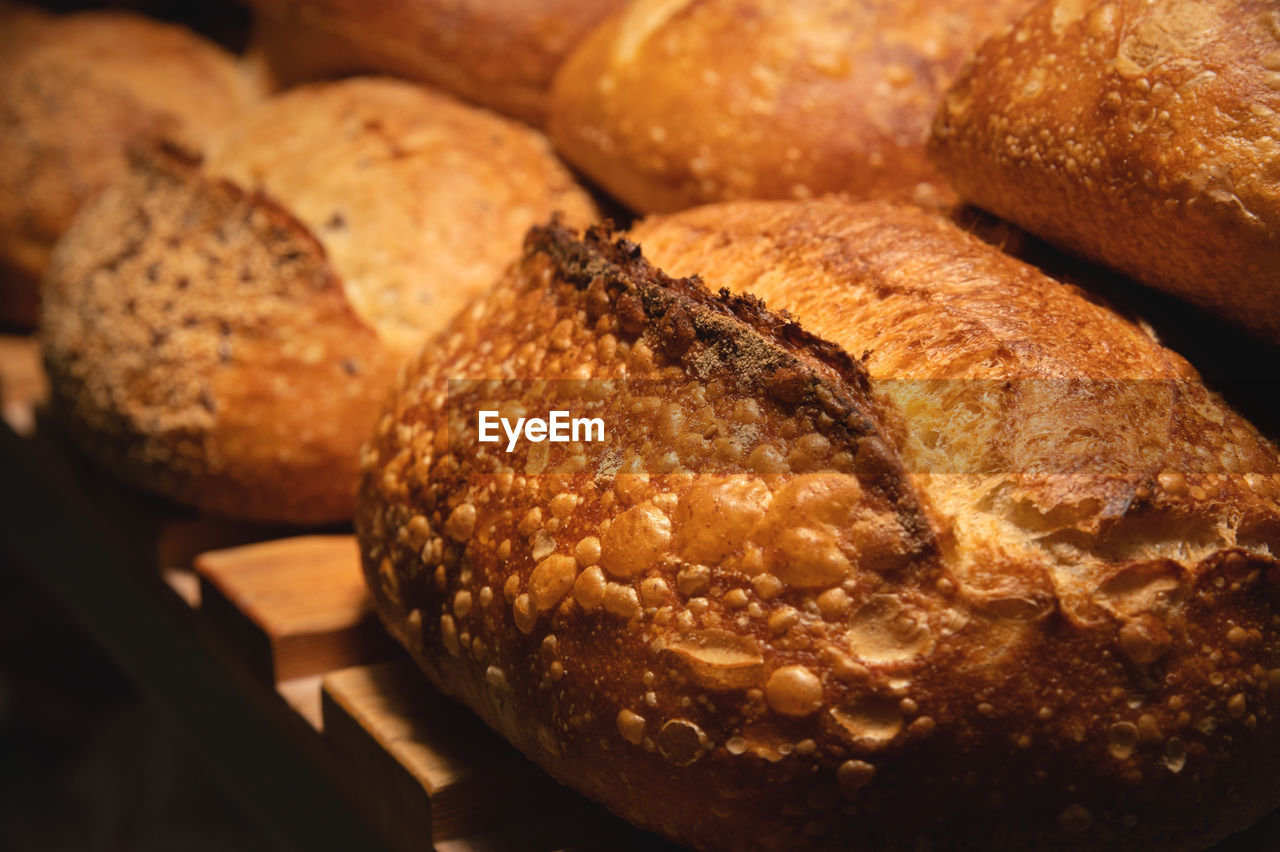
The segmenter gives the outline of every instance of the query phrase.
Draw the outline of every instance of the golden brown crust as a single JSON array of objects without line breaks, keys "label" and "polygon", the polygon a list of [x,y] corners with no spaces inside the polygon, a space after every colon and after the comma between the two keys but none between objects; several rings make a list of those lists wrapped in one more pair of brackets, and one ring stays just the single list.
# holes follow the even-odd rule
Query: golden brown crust
[{"label": "golden brown crust", "polygon": [[335,83],[302,87],[267,101],[246,114],[210,145],[206,172],[280,200],[321,240],[357,312],[376,327],[383,339],[411,352],[481,290],[491,285],[519,250],[521,237],[529,227],[557,212],[579,227],[593,222],[598,214],[590,198],[553,153],[545,137],[526,126],[461,103],[432,89],[387,78],[357,78]]},{"label": "golden brown crust", "polygon": [[639,0],[605,22],[575,50],[557,75],[552,98],[550,134],[563,155],[625,204],[639,211],[677,210],[704,202],[741,198],[805,198],[839,191],[861,197],[921,195],[924,200],[946,199],[923,155],[929,123],[944,90],[972,46],[1027,7],[1029,0],[942,0],[774,3],[757,0]]},{"label": "golden brown crust", "polygon": [[261,94],[233,56],[183,28],[123,13],[88,12],[58,17],[42,17],[37,24],[24,14],[21,35],[0,51],[0,267],[29,307],[35,296],[29,289],[38,281],[53,246],[81,205],[124,168],[126,147],[139,138],[162,134],[178,137],[195,149]]},{"label": "golden brown crust", "polygon": [[[559,228],[534,230],[521,263],[406,371],[365,454],[357,523],[367,578],[382,618],[429,675],[557,776],[637,822],[699,849],[908,848],[1194,849],[1244,825],[1276,803],[1280,663],[1275,624],[1280,481],[1276,451],[1199,385],[1193,373],[1136,327],[919,210],[834,203],[724,205],[640,225],[642,243],[713,285],[793,295],[800,325],[746,295],[710,295],[696,279],[669,279],[640,257],[640,248],[593,231],[581,243]],[[1068,446],[1059,468],[950,476],[926,469],[909,441],[945,421],[946,383],[912,401],[882,372],[969,381],[1015,405],[1015,422],[1038,435],[1037,414],[1065,432],[1082,403],[1070,394],[1029,403],[1013,395],[1018,379],[1098,380],[1117,375],[1174,382],[1170,421],[1227,432],[1249,475],[1156,475],[1126,437],[1099,440],[1126,471],[1082,474]],[[503,400],[534,416],[563,398],[576,414],[603,417],[608,444],[522,444],[510,454],[476,442],[473,408]],[[1110,423],[1172,444],[1163,462],[1176,463],[1218,439],[1155,425],[1122,394]],[[1048,336],[1069,325],[1101,335],[1092,350]],[[887,345],[937,323],[925,355]],[[862,361],[851,358],[865,339],[885,346]],[[866,320],[874,303],[884,315],[883,326]]]},{"label": "golden brown crust", "polygon": [[204,177],[195,164],[166,151],[137,157],[123,180],[111,185],[79,218],[55,254],[43,287],[42,346],[52,385],[54,411],[88,455],[137,485],[211,512],[240,517],[313,522],[343,518],[351,498],[335,485],[354,475],[353,436],[366,427],[383,388],[394,373],[395,362],[372,329],[353,312],[320,244],[296,218],[268,199]]},{"label": "golden brown crust", "polygon": [[250,0],[266,19],[258,32],[258,42],[282,80],[287,83],[351,72],[388,72],[430,83],[477,103],[540,126],[544,123],[551,78],[567,53],[600,19],[622,4],[622,0],[476,0],[461,3],[444,0],[391,0],[374,4],[344,0]]},{"label": "golden brown crust", "polygon": [[500,273],[528,225],[562,207],[581,220],[594,210],[537,133],[411,84],[392,80],[358,79],[289,92],[244,115],[213,145],[203,166],[168,155],[139,155],[125,180],[85,210],[60,244],[46,280],[42,340],[57,404],[73,434],[94,456],[138,485],[209,512],[253,519],[312,523],[348,519],[352,511],[357,449],[376,419],[379,401],[397,365]]},{"label": "golden brown crust", "polygon": [[1274,147],[1280,135],[1280,12],[1271,0],[1122,0],[1107,2],[1061,0],[1043,3],[1010,30],[984,45],[949,93],[935,122],[933,148],[938,164],[966,198],[1073,252],[1112,266],[1144,282],[1190,300],[1270,338],[1280,340],[1280,160]]}]

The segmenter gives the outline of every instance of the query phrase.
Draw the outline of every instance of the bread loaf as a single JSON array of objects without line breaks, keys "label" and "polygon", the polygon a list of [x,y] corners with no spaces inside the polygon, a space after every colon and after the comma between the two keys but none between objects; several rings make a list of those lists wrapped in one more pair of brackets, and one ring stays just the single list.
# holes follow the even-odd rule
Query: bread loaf
[{"label": "bread loaf", "polygon": [[941,168],[967,199],[1067,249],[1208,308],[1272,340],[1280,340],[1280,160],[1280,8],[1271,0],[1119,0],[1115,2],[1062,1],[1041,3],[1014,28],[985,44],[946,97],[934,127],[933,151]]},{"label": "bread loaf", "polygon": [[909,2],[804,0],[782,4],[754,0],[638,0],[600,26],[571,54],[557,75],[552,97],[550,134],[565,157],[628,206],[639,211],[671,211],[704,202],[740,198],[805,198],[839,191],[858,196],[913,196],[938,203],[946,199],[924,154],[929,125],[943,91],[971,47],[1027,7],[1030,0],[913,0]]},{"label": "bread loaf", "polygon": [[[455,321],[403,374],[363,458],[357,525],[366,577],[381,617],[435,684],[457,697],[559,779],[668,838],[702,849],[1197,849],[1251,822],[1280,799],[1276,575],[1280,545],[1280,461],[1275,450],[1139,326],[916,208],[827,202],[738,202],[645,221],[623,242],[598,229],[579,239],[560,226],[534,229],[504,282]],[[564,408],[607,424],[604,442],[480,444],[476,411],[491,407],[512,418]],[[648,259],[701,279],[667,277]]]},{"label": "bread loaf", "polygon": [[388,72],[433,84],[469,100],[540,126],[545,122],[547,94],[553,74],[571,48],[623,0],[387,0],[373,4],[351,0],[249,0],[262,16],[257,41],[277,75],[286,83],[351,72]]},{"label": "bread loaf", "polygon": [[53,246],[84,201],[124,169],[125,149],[135,139],[161,134],[181,138],[197,151],[206,139],[261,95],[256,85],[232,55],[183,28],[123,13],[88,12],[56,17],[20,9],[4,15],[4,29],[12,35],[0,44],[0,283],[0,321],[29,326],[35,322],[37,285]]},{"label": "bread loaf", "polygon": [[140,486],[208,512],[250,519],[313,523],[351,518],[358,447],[377,417],[378,403],[398,364],[498,275],[530,224],[561,210],[573,221],[591,221],[594,206],[535,131],[406,82],[367,78],[291,91],[247,112],[213,143],[203,164],[164,151],[138,156],[128,174],[83,212],[56,251],[45,281],[41,340],[52,383],[54,408],[75,440],[95,459]]}]

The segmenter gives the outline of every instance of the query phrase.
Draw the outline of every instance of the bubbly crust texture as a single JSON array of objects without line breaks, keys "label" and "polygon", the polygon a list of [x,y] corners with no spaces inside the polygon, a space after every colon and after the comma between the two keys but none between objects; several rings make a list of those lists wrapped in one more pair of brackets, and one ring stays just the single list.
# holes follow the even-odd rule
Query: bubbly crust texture
[{"label": "bubbly crust texture", "polygon": [[396,367],[502,272],[530,224],[562,208],[577,221],[594,217],[594,208],[536,132],[403,81],[359,79],[292,91],[246,114],[213,145],[203,165],[167,149],[138,153],[127,175],[85,210],[57,249],[44,285],[42,344],[52,383],[55,409],[92,457],[142,487],[208,512],[257,520],[316,523],[352,517],[358,447],[371,430]]},{"label": "bubbly crust texture", "polygon": [[382,0],[372,3],[356,0],[251,0],[250,4],[270,20],[261,33],[261,46],[286,81],[342,72],[389,72],[430,83],[472,101],[539,126],[544,125],[552,76],[572,47],[604,17],[623,4],[623,0],[436,0]]},{"label": "bubbly crust texture", "polygon": [[1061,0],[1041,3],[1014,27],[983,45],[947,95],[933,127],[932,153],[961,196],[1063,247],[1212,310],[1270,339],[1280,340],[1280,52],[1280,10],[1272,0],[1105,0]]},{"label": "bubbly crust texture", "polygon": [[86,12],[58,17],[40,15],[19,7],[0,18],[6,36],[0,36],[0,273],[17,293],[27,293],[25,316],[8,318],[33,322],[34,293],[52,247],[83,203],[125,168],[126,148],[140,138],[163,134],[181,138],[186,146],[196,149],[262,94],[234,56],[184,28],[117,12]]},{"label": "bubbly crust texture", "polygon": [[[670,278],[643,259],[640,247],[596,229],[580,240],[558,226],[533,230],[520,263],[406,370],[364,455],[357,523],[365,571],[379,614],[427,674],[560,779],[669,838],[703,849],[1198,848],[1248,823],[1280,799],[1275,761],[1280,684],[1275,578],[1280,531],[1277,453],[1138,327],[922,211],[877,204],[755,202],[720,206],[645,222],[633,234],[647,252],[706,279]],[[950,384],[938,380],[904,397],[887,378],[902,375],[986,383],[1014,420],[982,431],[1068,429],[1089,400],[1049,396],[1034,405],[1017,397],[1015,379],[1146,377],[1180,386],[1167,415],[1186,432],[1114,400],[1101,452],[1128,464],[1123,473],[1081,473],[1069,445],[1048,474],[1024,470],[949,476],[921,471],[920,435],[945,426]],[[608,443],[479,445],[467,406],[512,392],[505,413],[539,414],[567,384],[576,389],[567,406],[608,423]],[[1177,474],[1178,465],[1226,440],[1249,474]],[[1129,431],[1169,444],[1158,460],[1127,444]],[[747,289],[795,309],[795,318],[768,308]]]},{"label": "bubbly crust texture", "polygon": [[762,0],[638,0],[600,26],[567,58],[554,83],[549,133],[564,156],[631,208],[643,212],[679,210],[699,203],[740,198],[804,198],[838,192],[860,197],[919,195],[930,202],[948,197],[924,157],[929,125],[944,90],[973,46],[1028,7],[1030,0],[860,0],[850,3],[804,0],[779,4]]}]

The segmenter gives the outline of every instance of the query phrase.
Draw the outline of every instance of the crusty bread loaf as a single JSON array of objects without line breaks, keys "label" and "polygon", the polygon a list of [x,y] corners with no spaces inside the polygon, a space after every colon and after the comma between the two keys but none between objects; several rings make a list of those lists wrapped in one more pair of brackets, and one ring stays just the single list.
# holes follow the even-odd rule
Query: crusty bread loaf
[{"label": "crusty bread loaf", "polygon": [[593,219],[593,204],[535,131],[410,83],[369,78],[294,90],[251,109],[214,142],[203,166],[167,152],[139,155],[128,175],[83,212],[56,251],[44,284],[43,347],[51,378],[55,410],[88,453],[130,481],[208,512],[261,520],[318,522],[351,517],[358,449],[377,416],[378,402],[398,364],[499,274],[530,224],[561,210],[575,222]]},{"label": "crusty bread loaf", "polygon": [[810,0],[782,3],[754,0],[636,0],[597,29],[567,59],[554,84],[549,132],[564,156],[629,207],[642,212],[679,210],[698,203],[737,198],[804,198],[842,191],[857,196],[919,196],[931,202],[946,199],[925,159],[925,140],[940,97],[971,47],[1026,8],[1030,0],[857,0],[851,3]]},{"label": "crusty bread loaf", "polygon": [[396,74],[430,83],[472,101],[540,126],[544,123],[551,78],[569,50],[622,0],[381,0],[374,4],[352,0],[248,0],[263,16],[256,39],[280,79],[286,83],[343,73],[376,71]]},{"label": "crusty bread loaf", "polygon": [[84,201],[124,169],[126,147],[137,138],[160,134],[179,137],[195,148],[259,96],[259,90],[232,55],[183,28],[123,13],[90,11],[56,18],[21,10],[3,18],[8,44],[0,44],[0,282],[0,320],[21,325],[34,324],[38,282],[53,246]]},{"label": "crusty bread loaf", "polygon": [[1062,0],[1040,4],[1014,28],[985,44],[947,96],[934,126],[933,153],[962,196],[1065,248],[1204,306],[1273,340],[1280,340],[1280,63],[1280,9],[1273,0]]},{"label": "crusty bread loaf", "polygon": [[[459,317],[404,374],[365,453],[356,521],[366,576],[382,619],[436,684],[459,698],[554,775],[644,826],[699,849],[1196,849],[1247,824],[1280,800],[1280,665],[1275,578],[1280,566],[1280,463],[1275,450],[1137,325],[916,208],[824,202],[749,202],[709,207],[639,224],[630,244],[596,229],[580,241],[561,227],[535,228],[504,283]],[[518,415],[562,407],[606,422],[606,442],[478,444],[475,405]],[[705,278],[667,278],[640,251],[681,272]]]}]

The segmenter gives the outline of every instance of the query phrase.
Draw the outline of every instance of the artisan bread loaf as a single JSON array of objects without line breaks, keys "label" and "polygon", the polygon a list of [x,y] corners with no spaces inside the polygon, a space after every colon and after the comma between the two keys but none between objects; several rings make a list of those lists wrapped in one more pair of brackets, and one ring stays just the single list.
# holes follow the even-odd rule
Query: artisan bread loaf
[{"label": "artisan bread loaf", "polygon": [[553,86],[550,133],[564,156],[625,204],[638,211],[671,211],[710,201],[741,198],[805,198],[838,191],[860,196],[919,194],[922,200],[945,201],[924,155],[929,125],[942,93],[971,47],[1026,8],[1030,0],[914,0],[910,2],[803,0],[783,4],[756,0],[636,0],[593,32],[565,61]]},{"label": "artisan bread loaf", "polygon": [[83,202],[124,169],[126,147],[135,139],[161,134],[179,138],[198,150],[205,140],[258,98],[260,91],[235,57],[186,29],[124,13],[90,11],[55,18],[18,7],[1,18],[6,36],[0,38],[0,283],[0,321],[29,326],[35,322],[37,284],[53,246]]},{"label": "artisan bread loaf", "polygon": [[343,73],[376,71],[396,74],[436,85],[469,100],[540,126],[545,122],[547,95],[553,74],[571,48],[622,0],[382,0],[375,4],[350,0],[249,0],[262,16],[255,39],[279,78],[286,83]]},{"label": "artisan bread loaf", "polygon": [[[520,262],[406,369],[364,454],[357,523],[364,569],[379,615],[436,685],[456,696],[555,776],[638,823],[697,849],[1196,849],[1246,825],[1280,800],[1276,571],[1280,568],[1280,462],[1274,449],[1138,325],[917,208],[818,201],[732,203],[645,221],[621,242],[597,228],[580,239],[559,226],[533,229]],[[542,417],[550,407],[605,421],[604,441],[481,443],[476,410]],[[670,278],[644,256],[679,272],[699,278]]]},{"label": "artisan bread loaf", "polygon": [[1043,2],[1012,29],[984,44],[945,99],[934,126],[933,151],[940,166],[965,198],[1058,245],[1201,305],[1272,340],[1280,340],[1280,105],[1280,7],[1270,0],[1119,0],[1115,2]]},{"label": "artisan bread loaf", "polygon": [[261,520],[324,522],[351,518],[358,446],[373,426],[380,397],[399,363],[499,274],[530,224],[562,210],[571,221],[590,221],[594,206],[535,131],[409,83],[368,78],[294,90],[250,110],[213,143],[203,164],[166,150],[139,154],[128,174],[85,210],[59,245],[45,280],[41,339],[53,389],[53,406],[73,437],[94,458],[140,486],[211,513]]}]

